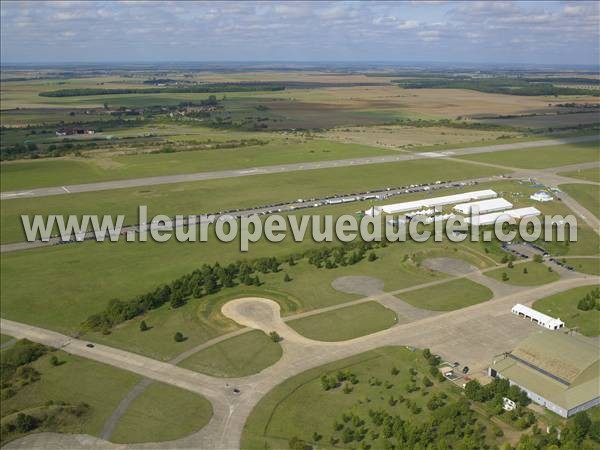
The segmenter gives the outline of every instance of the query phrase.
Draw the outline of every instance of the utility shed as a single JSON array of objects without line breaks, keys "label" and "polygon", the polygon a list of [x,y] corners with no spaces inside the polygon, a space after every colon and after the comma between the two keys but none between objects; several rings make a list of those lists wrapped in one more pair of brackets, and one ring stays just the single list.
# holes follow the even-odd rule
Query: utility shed
[{"label": "utility shed", "polygon": [[481,214],[492,212],[500,211],[512,208],[513,204],[503,198],[493,198],[495,199],[490,199],[478,201],[467,203],[462,203],[455,206],[454,209],[456,211],[463,214],[470,214],[472,210],[477,211]]},{"label": "utility shed", "polygon": [[516,304],[512,309],[511,312],[516,315],[527,318],[541,326],[550,330],[557,330],[564,327],[565,324],[558,318],[554,318],[524,305],[520,304]]},{"label": "utility shed", "polygon": [[597,341],[583,336],[541,331],[533,334],[523,341],[511,352],[502,355],[495,359],[488,370],[490,376],[508,379],[510,383],[518,386],[525,391],[531,400],[564,417],[568,417],[600,404],[600,346]]}]

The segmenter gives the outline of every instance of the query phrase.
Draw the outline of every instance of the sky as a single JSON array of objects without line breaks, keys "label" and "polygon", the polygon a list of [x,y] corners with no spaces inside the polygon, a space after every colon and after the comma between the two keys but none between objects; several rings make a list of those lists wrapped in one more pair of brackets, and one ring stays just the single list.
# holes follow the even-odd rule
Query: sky
[{"label": "sky", "polygon": [[14,63],[208,61],[357,61],[486,63],[564,64],[598,65],[600,50],[600,2],[591,1],[475,2],[417,1],[389,2],[291,2],[99,1],[21,1],[1,0],[1,60],[3,64]]}]

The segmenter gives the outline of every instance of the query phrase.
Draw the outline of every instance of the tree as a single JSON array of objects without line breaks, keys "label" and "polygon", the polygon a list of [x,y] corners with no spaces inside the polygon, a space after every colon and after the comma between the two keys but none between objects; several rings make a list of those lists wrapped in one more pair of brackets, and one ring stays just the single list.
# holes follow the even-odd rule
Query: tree
[{"label": "tree", "polygon": [[433,386],[433,383],[428,377],[424,376],[422,381],[424,386],[427,387],[429,387]]},{"label": "tree", "polygon": [[371,262],[376,260],[377,259],[377,255],[373,252],[370,252],[368,257],[368,261],[370,261]]},{"label": "tree", "polygon": [[528,270],[525,266],[523,269],[523,273],[526,274],[528,273]]},{"label": "tree", "polygon": [[501,277],[502,279],[502,281],[508,281],[509,279],[509,278],[506,272],[503,272]]},{"label": "tree", "polygon": [[182,333],[181,332],[177,332],[174,334],[174,338],[175,342],[183,342],[185,339]]},{"label": "tree", "polygon": [[201,298],[203,294],[202,287],[203,286],[198,285],[196,286],[195,286],[192,292],[194,298]]},{"label": "tree", "polygon": [[276,331],[271,331],[269,334],[269,336],[273,342],[277,342],[281,341],[282,338],[281,337]]},{"label": "tree", "polygon": [[509,261],[507,267],[511,269],[515,266],[514,265],[512,261]]},{"label": "tree", "polygon": [[140,322],[140,324],[139,328],[141,332],[147,331],[149,327],[147,325],[144,319]]},{"label": "tree", "polygon": [[291,277],[287,274],[289,273],[285,273],[284,278],[284,282],[288,282],[292,281]]},{"label": "tree", "polygon": [[211,294],[217,292],[218,288],[214,275],[211,274],[211,275],[207,277],[204,283],[204,290],[207,294]]},{"label": "tree", "polygon": [[37,420],[32,416],[22,413],[18,413],[15,422],[15,428],[17,432],[22,433],[26,433],[32,430],[37,427]]},{"label": "tree", "polygon": [[472,380],[467,382],[464,389],[466,397],[471,400],[478,401],[482,401],[484,397],[483,388],[480,383],[476,380]]},{"label": "tree", "polygon": [[52,366],[56,366],[60,365],[60,361],[58,359],[56,355],[52,355],[50,358],[50,362]]},{"label": "tree", "polygon": [[179,290],[174,292],[171,299],[170,304],[172,308],[177,308],[183,306],[185,303],[184,297],[182,291]]},{"label": "tree", "polygon": [[591,423],[591,425],[589,431],[590,438],[596,442],[600,443],[600,420],[596,420]]},{"label": "tree", "polygon": [[576,414],[573,418],[572,423],[570,428],[573,432],[576,439],[579,441],[583,440],[589,431],[592,424],[590,419],[585,411]]},{"label": "tree", "polygon": [[307,445],[305,441],[298,438],[299,437],[293,436],[288,442],[288,444],[291,450],[305,450],[307,449]]}]

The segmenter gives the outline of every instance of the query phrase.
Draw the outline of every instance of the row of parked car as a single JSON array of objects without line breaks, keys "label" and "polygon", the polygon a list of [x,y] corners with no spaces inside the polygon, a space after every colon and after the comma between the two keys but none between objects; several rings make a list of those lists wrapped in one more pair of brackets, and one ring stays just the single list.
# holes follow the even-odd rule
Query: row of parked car
[{"label": "row of parked car", "polygon": [[[284,211],[284,207],[290,206],[288,210],[294,210],[319,207],[326,205],[333,205],[358,201],[373,200],[382,200],[392,196],[412,193],[425,192],[435,190],[460,187],[479,184],[477,181],[465,182],[453,182],[450,180],[443,181],[439,180],[431,183],[412,184],[403,186],[389,187],[355,193],[341,194],[337,194],[332,196],[321,198],[298,199],[294,201],[272,203],[248,209],[240,208],[222,211],[211,212],[196,216],[197,220],[204,216],[226,216],[238,218],[255,214],[260,215],[271,214]],[[54,243],[60,245],[81,242],[75,239],[62,239],[58,234],[51,237],[58,240]],[[141,227],[147,226],[147,224],[134,224],[124,227],[121,233],[122,235],[126,234],[128,230],[139,231]],[[96,239],[94,233],[87,233],[83,241]]]}]

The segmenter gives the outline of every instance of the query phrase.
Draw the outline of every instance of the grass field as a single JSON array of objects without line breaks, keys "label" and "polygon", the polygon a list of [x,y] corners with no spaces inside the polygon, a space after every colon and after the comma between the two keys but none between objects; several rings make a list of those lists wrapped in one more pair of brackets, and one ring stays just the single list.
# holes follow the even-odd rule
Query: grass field
[{"label": "grass field", "polygon": [[462,308],[486,301],[492,298],[492,291],[484,286],[466,279],[453,280],[434,286],[415,290],[400,294],[397,297],[416,307],[429,310],[440,311],[449,311]]},{"label": "grass field", "polygon": [[342,341],[374,333],[393,326],[397,321],[395,313],[374,301],[346,307],[299,319],[288,322],[289,326],[302,335],[310,339],[321,341]]},{"label": "grass field", "polygon": [[268,204],[272,202],[345,193],[358,192],[371,189],[448,179],[459,180],[487,176],[500,173],[500,169],[478,167],[467,164],[448,162],[443,164],[430,160],[417,160],[393,163],[331,169],[323,169],[264,175],[135,188],[36,198],[5,200],[1,202],[2,211],[0,227],[2,243],[24,240],[20,214],[32,215],[109,214],[113,217],[121,213],[126,216],[125,223],[137,223],[136,217],[139,205],[146,205],[150,216],[157,214],[192,214]]},{"label": "grass field", "polygon": [[[339,143],[321,140],[313,140],[301,142],[279,140],[268,144],[229,149],[203,149],[170,153],[137,154],[120,156],[105,154],[83,158],[35,160],[3,163],[0,165],[2,182],[2,191],[93,182],[166,175],[246,168],[281,164],[355,158],[378,155],[393,155],[392,151],[370,146]],[[255,139],[263,139],[259,134]]]},{"label": "grass field", "polygon": [[593,169],[577,170],[579,171],[567,172],[559,173],[559,175],[585,180],[587,181],[600,182],[600,168],[591,168]]},{"label": "grass field", "polygon": [[198,395],[179,388],[161,383],[152,383],[139,397],[134,400],[120,420],[110,439],[112,442],[121,443],[164,442],[184,437],[203,428],[209,421],[212,415],[212,407],[209,401]]},{"label": "grass field", "polygon": [[273,341],[262,331],[254,330],[215,344],[195,354],[178,365],[192,370],[214,376],[231,378],[236,377],[244,377],[257,373],[274,364],[279,360],[282,354],[281,346]]},{"label": "grass field", "polygon": [[[102,309],[111,298],[127,299],[150,289],[161,282],[168,282],[205,262],[219,261],[223,264],[241,257],[234,245],[209,245],[200,256],[195,245],[148,243],[144,245],[119,244],[113,247],[86,243],[73,247],[61,246],[39,252],[27,252],[8,255],[12,262],[3,260],[2,281],[6,294],[2,296],[3,317],[51,328],[70,334],[78,330],[82,321],[90,315]],[[280,273],[259,275],[264,285],[258,288],[238,287],[224,290],[218,294],[192,301],[174,310],[167,305],[118,326],[107,336],[97,333],[87,336],[95,340],[160,359],[167,360],[192,347],[226,332],[237,329],[236,324],[220,314],[220,307],[226,300],[246,296],[264,296],[279,301],[284,315],[342,303],[360,298],[360,296],[337,291],[331,287],[331,282],[340,276],[361,275],[381,277],[387,290],[399,289],[441,278],[443,276],[420,268],[410,261],[404,261],[404,255],[427,250],[424,246],[412,243],[403,243],[377,250],[378,259],[373,262],[363,261],[353,266],[340,267],[332,270],[314,268],[304,260],[291,267],[283,265]],[[295,246],[290,245],[260,244],[249,256],[284,256],[312,245],[308,243]],[[75,278],[66,275],[81,260],[97,260],[94,271],[83,271]],[[185,342],[175,343],[172,337],[177,330],[189,338]],[[35,267],[38,275],[32,280],[22,268],[22,264],[30,268]],[[124,262],[131,259],[139,263],[129,266],[125,277],[122,269]],[[139,322],[143,319],[152,329],[140,333]],[[43,295],[39,295],[40,285],[54,287]],[[42,318],[34,312],[40,309],[48,311]],[[284,282],[284,271],[292,278],[292,282]],[[171,260],[171,264],[158,264],[153,261]]]},{"label": "grass field", "polygon": [[516,133],[483,131],[443,127],[415,127],[395,125],[386,125],[382,126],[339,128],[331,130],[318,135],[326,139],[342,142],[393,148],[415,148],[431,146],[449,146],[481,145],[485,143],[492,145],[501,137],[514,135]]},{"label": "grass field", "polygon": [[13,337],[8,335],[2,334],[0,334],[0,344],[4,344],[7,342],[11,341],[13,338]]},{"label": "grass field", "polygon": [[590,286],[586,286],[577,288],[558,294],[538,300],[533,305],[534,308],[553,317],[558,317],[565,322],[566,326],[579,332],[587,336],[598,336],[600,333],[600,310],[581,311],[576,307],[580,299],[594,288]]},{"label": "grass field", "polygon": [[597,142],[572,144],[535,148],[476,154],[458,157],[461,159],[505,166],[529,169],[539,169],[580,163],[597,161],[600,157],[600,148]]},{"label": "grass field", "polygon": [[90,412],[77,420],[74,419],[65,424],[57,424],[57,431],[72,433],[83,433],[98,436],[104,423],[125,395],[141,378],[137,375],[86,359],[58,351],[53,353],[63,364],[53,367],[50,363],[50,354],[45,355],[30,365],[42,374],[40,380],[32,383],[17,391],[16,395],[2,401],[2,420],[9,419],[18,412],[33,412],[38,408],[42,407],[49,401],[63,401],[72,405],[76,405],[83,401],[91,406]]},{"label": "grass field", "polygon": [[481,122],[494,125],[536,129],[572,127],[581,124],[595,124],[599,121],[597,112],[578,112],[580,113],[560,114],[545,114],[520,117],[505,118],[477,119]]},{"label": "grass field", "polygon": [[584,273],[594,275],[600,275],[600,259],[594,258],[566,258],[567,263],[575,268],[575,270]]},{"label": "grass field", "polygon": [[[402,347],[384,347],[306,371],[285,381],[262,398],[247,420],[242,437],[241,448],[246,449],[271,448],[287,448],[289,439],[296,437],[321,448],[355,448],[356,442],[344,443],[340,438],[341,431],[334,431],[334,422],[343,423],[342,414],[354,414],[364,420],[369,432],[360,444],[362,448],[385,449],[389,443],[379,428],[369,418],[368,411],[385,411],[392,415],[398,415],[414,424],[422,424],[432,413],[424,406],[434,394],[446,393],[449,399],[456,396],[453,386],[448,383],[436,384],[429,388],[407,393],[404,388],[410,381],[409,367],[415,369],[419,383],[424,374],[429,375],[428,367],[419,353],[410,351]],[[341,387],[326,391],[321,387],[321,375],[334,376],[338,370],[347,370],[356,375],[358,382],[348,394],[343,393]],[[390,396],[397,399],[400,394],[423,410],[415,415],[407,406],[407,401],[397,402],[392,406],[389,401]],[[334,436],[339,442],[333,447],[330,440]],[[393,367],[400,369],[397,375],[390,374]],[[321,436],[317,444],[313,437],[315,432]],[[488,444],[496,442],[489,432]],[[374,379],[379,380],[379,385],[368,382]],[[318,411],[313,407],[319,404]]]},{"label": "grass field", "polygon": [[579,203],[598,218],[600,218],[600,187],[581,184],[563,184],[559,187],[575,199]]},{"label": "grass field", "polygon": [[[557,280],[561,277],[555,272],[550,272],[547,266],[543,264],[534,262],[528,262],[515,265],[512,268],[504,267],[496,269],[491,271],[485,272],[485,275],[498,281],[502,281],[502,274],[506,273],[509,278],[505,283],[523,286],[532,286],[546,284]],[[527,273],[523,272],[527,269]]]},{"label": "grass field", "polygon": [[[126,243],[100,244],[92,242],[23,252],[2,254],[0,275],[3,289],[1,300],[3,317],[57,330],[69,334],[77,332],[83,320],[104,308],[111,298],[127,299],[150,290],[161,283],[168,282],[206,263],[218,261],[222,264],[239,259],[263,256],[287,256],[316,246],[309,240],[295,245],[287,240],[279,244],[260,242],[252,245],[249,254],[241,254],[237,243],[221,244],[212,239],[202,244],[157,243],[131,244]],[[220,315],[220,305],[228,299],[250,295],[264,296],[280,301],[284,315],[304,311],[354,300],[360,296],[338,292],[331,287],[331,282],[339,276],[364,275],[382,279],[386,290],[401,289],[437,279],[435,274],[419,268],[413,260],[404,261],[404,255],[414,255],[417,263],[428,256],[443,256],[460,257],[481,268],[490,267],[504,255],[491,244],[474,243],[454,244],[419,244],[408,242],[377,250],[378,260],[331,270],[314,270],[303,262],[291,268],[282,267],[294,280],[288,284],[283,281],[283,273],[261,276],[265,284],[258,289],[238,288],[224,290],[221,294],[190,303],[174,311],[167,306],[150,312],[144,318],[153,329],[146,333],[139,332],[139,318],[120,325],[109,336],[95,335],[93,339],[161,359],[168,359],[196,345],[238,327]],[[556,254],[569,255],[598,254],[598,235],[581,224],[579,241],[568,246],[556,245],[552,249]],[[492,187],[517,205],[521,205],[535,188],[510,182],[498,182],[478,188]],[[550,202],[539,206],[543,213],[562,214],[569,210],[560,202]],[[362,206],[351,204],[343,207],[323,208],[323,213],[351,213]],[[171,337],[178,330],[190,338],[182,343],[175,343]],[[520,193],[513,197],[510,192]]]}]

